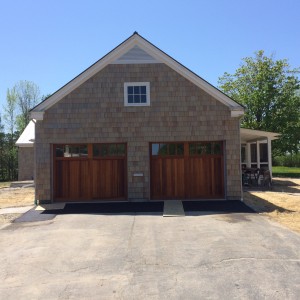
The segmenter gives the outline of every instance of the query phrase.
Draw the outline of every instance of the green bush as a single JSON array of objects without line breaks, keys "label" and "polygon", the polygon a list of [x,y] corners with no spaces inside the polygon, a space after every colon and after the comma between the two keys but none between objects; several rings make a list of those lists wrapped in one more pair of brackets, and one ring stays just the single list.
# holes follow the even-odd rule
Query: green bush
[{"label": "green bush", "polygon": [[273,161],[273,165],[276,166],[296,167],[300,167],[300,153],[297,154],[281,156],[274,157]]}]

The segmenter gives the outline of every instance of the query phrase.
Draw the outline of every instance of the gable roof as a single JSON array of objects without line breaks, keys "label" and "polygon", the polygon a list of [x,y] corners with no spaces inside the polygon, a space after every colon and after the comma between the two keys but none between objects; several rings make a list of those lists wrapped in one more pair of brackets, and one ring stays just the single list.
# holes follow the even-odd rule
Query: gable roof
[{"label": "gable roof", "polygon": [[45,111],[51,107],[97,73],[110,64],[141,63],[164,63],[181,75],[209,94],[222,103],[229,107],[232,117],[241,117],[244,113],[244,107],[233,100],[215,87],[181,64],[141,36],[136,32],[118,46],[111,51],[60,89],[31,110],[31,118],[38,120],[42,120]]},{"label": "gable roof", "polygon": [[35,120],[31,120],[26,127],[18,139],[16,143],[17,146],[20,147],[33,147],[35,139]]}]

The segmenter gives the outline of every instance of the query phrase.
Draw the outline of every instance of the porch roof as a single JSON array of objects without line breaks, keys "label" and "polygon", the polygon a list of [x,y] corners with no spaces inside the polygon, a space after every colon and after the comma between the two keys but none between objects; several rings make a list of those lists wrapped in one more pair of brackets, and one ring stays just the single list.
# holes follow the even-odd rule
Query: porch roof
[{"label": "porch roof", "polygon": [[249,143],[263,140],[267,140],[267,139],[271,140],[275,140],[279,138],[280,134],[278,133],[264,131],[258,130],[248,129],[244,128],[240,128],[241,143]]},{"label": "porch roof", "polygon": [[33,147],[35,138],[35,121],[34,119],[30,121],[17,141],[16,144],[19,147]]}]

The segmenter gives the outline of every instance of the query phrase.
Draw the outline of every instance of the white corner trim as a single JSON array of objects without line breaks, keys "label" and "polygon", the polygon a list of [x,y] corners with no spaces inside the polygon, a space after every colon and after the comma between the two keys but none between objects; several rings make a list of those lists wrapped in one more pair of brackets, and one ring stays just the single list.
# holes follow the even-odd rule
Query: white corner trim
[{"label": "white corner trim", "polygon": [[244,110],[231,110],[231,117],[235,117],[234,118],[238,117],[242,117],[244,114]]},{"label": "white corner trim", "polygon": [[40,120],[43,120],[44,115],[44,111],[32,111],[30,114],[30,118],[33,119],[38,120],[36,121]]}]

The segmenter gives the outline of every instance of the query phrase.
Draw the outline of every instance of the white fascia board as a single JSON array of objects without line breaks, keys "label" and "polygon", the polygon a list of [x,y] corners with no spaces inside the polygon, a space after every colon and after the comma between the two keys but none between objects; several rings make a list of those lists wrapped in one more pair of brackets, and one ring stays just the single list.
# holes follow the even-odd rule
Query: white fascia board
[{"label": "white fascia board", "polygon": [[30,113],[30,117],[31,119],[35,119],[36,121],[43,120],[44,116],[44,111],[31,111]]},{"label": "white fascia board", "polygon": [[271,140],[275,140],[279,138],[282,135],[278,133],[264,131],[251,129],[243,128],[240,129],[241,135],[245,134],[243,135],[253,136],[253,139],[251,139],[250,137],[249,142],[256,141],[257,139],[262,140],[268,138]]},{"label": "white fascia board", "polygon": [[231,117],[236,118],[238,118],[243,116],[245,112],[244,113],[244,109],[240,109],[242,110],[231,110]]}]

